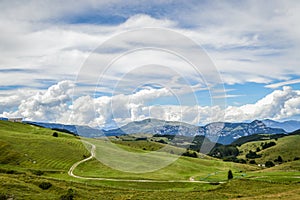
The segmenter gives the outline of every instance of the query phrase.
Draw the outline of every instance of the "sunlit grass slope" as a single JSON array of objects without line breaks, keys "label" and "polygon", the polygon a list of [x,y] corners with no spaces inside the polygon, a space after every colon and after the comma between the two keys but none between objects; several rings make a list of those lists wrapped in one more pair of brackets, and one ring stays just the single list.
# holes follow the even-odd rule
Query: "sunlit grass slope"
[{"label": "sunlit grass slope", "polygon": [[[300,144],[299,146],[300,139],[300,135],[293,135],[289,136],[283,137],[276,140],[270,140],[251,142],[244,144],[240,147],[239,146],[239,151],[243,153],[238,157],[246,159],[245,155],[250,152],[250,150],[255,152],[258,148],[261,150],[256,153],[259,155],[261,155],[261,157],[255,159],[256,163],[264,163],[267,161],[272,161],[277,160],[278,156],[282,156],[283,162],[289,162],[294,160],[295,158],[300,157]],[[262,144],[267,142],[267,143],[271,142],[275,142],[276,144],[277,145],[264,149],[262,149]]]},{"label": "sunlit grass slope", "polygon": [[[206,156],[202,159],[200,154],[198,158],[183,157],[169,153],[168,146],[165,146],[167,152],[161,151],[156,151],[156,152],[139,149],[134,145],[134,141],[130,143],[121,143],[108,145],[109,141],[97,140],[93,140],[89,139],[88,141],[96,145],[96,156],[100,161],[96,159],[83,163],[77,167],[74,173],[81,176],[88,177],[116,178],[121,179],[138,179],[161,180],[189,180],[192,176],[194,180],[213,181],[223,181],[227,179],[227,173],[229,169],[231,169],[239,173],[246,173],[244,172],[257,169],[256,167],[228,162],[224,162],[220,160],[210,158]],[[128,172],[126,167],[123,172],[120,164],[131,169],[135,167],[140,167],[137,171]],[[151,171],[151,166],[155,167],[164,162],[168,164],[154,171]],[[151,142],[148,142],[146,146],[150,149],[152,149]],[[146,173],[136,173],[144,170],[145,169]],[[137,142],[138,146],[142,145],[144,143]],[[123,146],[120,151],[115,149]],[[139,159],[140,155],[143,159]],[[103,159],[105,154],[106,159]],[[154,148],[157,146],[153,144]],[[134,149],[130,147],[135,146]]]},{"label": "sunlit grass slope", "polygon": [[30,125],[19,123],[15,123],[4,121],[0,121],[0,167],[11,168],[30,169],[48,171],[60,170],[65,172],[77,161],[83,159],[83,155],[89,155],[89,153],[79,139],[72,135],[58,132],[58,137],[53,137],[52,135],[55,131]]}]

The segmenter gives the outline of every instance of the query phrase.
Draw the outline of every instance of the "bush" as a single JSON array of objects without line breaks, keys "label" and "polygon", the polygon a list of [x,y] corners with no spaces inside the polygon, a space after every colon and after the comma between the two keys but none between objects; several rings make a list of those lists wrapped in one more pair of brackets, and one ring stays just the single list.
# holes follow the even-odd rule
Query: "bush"
[{"label": "bush", "polygon": [[275,166],[275,165],[272,161],[268,161],[264,164],[266,165],[264,166],[269,168]]},{"label": "bush", "polygon": [[184,156],[196,158],[198,157],[196,152],[193,152],[187,151],[182,154]]},{"label": "bush", "polygon": [[10,198],[9,195],[8,195],[4,193],[0,193],[0,200],[6,200]]},{"label": "bush", "polygon": [[251,149],[247,155],[246,153],[246,158],[253,159],[262,157],[260,156],[262,155],[258,155],[256,152],[252,152]]},{"label": "bush", "polygon": [[276,145],[276,143],[272,141],[272,142],[267,143],[267,142],[262,145],[262,149],[267,149],[268,148]]},{"label": "bush", "polygon": [[209,154],[210,156],[218,158],[235,157],[239,155],[239,151],[235,146],[229,145],[223,145],[213,148]]},{"label": "bush", "polygon": [[54,132],[52,136],[54,137],[58,137],[58,133],[56,132]]},{"label": "bush", "polygon": [[232,157],[227,157],[223,158],[223,161],[228,162],[233,162],[237,163],[246,164],[246,160],[242,159],[240,159],[236,157],[230,156]]},{"label": "bush", "polygon": [[229,170],[228,173],[228,180],[234,179],[233,178],[233,174],[231,170]]},{"label": "bush", "polygon": [[40,170],[32,170],[32,173],[35,175],[40,176],[44,174],[44,172]]},{"label": "bush", "polygon": [[165,140],[161,139],[158,141],[157,142],[164,144],[168,144]]},{"label": "bush", "polygon": [[257,164],[255,160],[250,160],[250,162],[248,163],[253,164]]},{"label": "bush", "polygon": [[273,161],[275,162],[282,163],[283,161],[282,157],[281,156],[277,156],[279,157]]},{"label": "bush", "polygon": [[75,191],[73,189],[69,189],[67,193],[67,194],[61,196],[60,199],[61,200],[73,200],[75,195]]},{"label": "bush", "polygon": [[39,187],[44,190],[50,189],[49,188],[53,185],[51,183],[47,182],[43,182],[39,184]]}]

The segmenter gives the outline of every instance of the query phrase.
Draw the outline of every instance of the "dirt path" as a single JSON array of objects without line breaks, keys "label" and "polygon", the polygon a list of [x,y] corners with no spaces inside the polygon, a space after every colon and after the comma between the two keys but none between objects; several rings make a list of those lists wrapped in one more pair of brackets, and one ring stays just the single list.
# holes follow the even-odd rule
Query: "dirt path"
[{"label": "dirt path", "polygon": [[[93,144],[89,142],[85,141],[82,142],[84,142],[92,147],[91,150],[91,156],[75,163],[72,165],[68,172],[68,175],[72,176],[72,177],[81,179],[90,180],[99,180],[108,181],[127,182],[181,182],[186,183],[186,182],[205,183],[211,183],[207,181],[197,181],[192,177],[188,180],[147,180],[139,179],[141,180],[123,179],[104,178],[92,177],[84,177],[76,175],[73,173],[76,167],[82,163],[86,162],[86,161],[90,160],[95,157],[96,146]],[[218,182],[221,183],[223,182]]]}]

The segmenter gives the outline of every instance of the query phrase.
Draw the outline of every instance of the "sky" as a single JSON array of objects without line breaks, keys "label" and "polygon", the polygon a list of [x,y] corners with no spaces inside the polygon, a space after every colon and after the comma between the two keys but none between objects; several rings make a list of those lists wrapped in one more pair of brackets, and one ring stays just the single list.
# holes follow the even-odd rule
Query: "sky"
[{"label": "sky", "polygon": [[137,1],[104,0],[66,1],[30,1],[2,0],[0,4],[0,117],[22,117],[26,120],[86,125],[104,128],[110,128],[123,125],[130,122],[147,118],[155,118],[174,121],[182,121],[194,124],[204,124],[217,121],[243,122],[257,119],[290,120],[300,120],[300,28],[299,24],[300,14],[300,1],[254,1],[175,1],[171,0]]}]

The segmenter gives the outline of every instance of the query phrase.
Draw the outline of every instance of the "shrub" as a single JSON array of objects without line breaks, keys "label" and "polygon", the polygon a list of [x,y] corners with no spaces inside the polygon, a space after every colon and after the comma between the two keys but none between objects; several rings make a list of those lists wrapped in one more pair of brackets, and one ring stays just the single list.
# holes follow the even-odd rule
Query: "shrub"
[{"label": "shrub", "polygon": [[58,137],[58,133],[56,132],[54,132],[52,136],[54,137]]},{"label": "shrub", "polygon": [[275,164],[271,161],[266,161],[265,166],[266,167],[270,168],[271,167],[275,166]]},{"label": "shrub", "polygon": [[228,173],[228,180],[234,179],[233,178],[233,174],[231,170],[229,170]]},{"label": "shrub", "polygon": [[228,162],[233,162],[237,163],[246,164],[246,160],[237,158],[238,157],[229,156],[231,157],[227,157],[223,158],[223,161]]},{"label": "shrub", "polygon": [[73,189],[69,189],[67,193],[67,194],[61,196],[60,199],[63,200],[73,200],[75,195],[75,191]]},{"label": "shrub", "polygon": [[156,142],[158,142],[163,144],[167,144],[167,142],[165,140],[161,139]]},{"label": "shrub", "polygon": [[0,193],[0,200],[5,200],[9,199],[9,195],[8,195],[4,193]]},{"label": "shrub", "polygon": [[40,170],[34,170],[31,172],[35,175],[40,176],[44,174],[44,172]]},{"label": "shrub", "polygon": [[39,187],[44,190],[50,189],[49,188],[53,185],[51,183],[47,182],[43,182],[39,184]]},{"label": "shrub", "polygon": [[253,159],[262,157],[260,156],[262,155],[258,155],[256,152],[252,152],[251,149],[247,155],[246,153],[246,158]]},{"label": "shrub", "polygon": [[282,157],[281,156],[277,156],[279,157],[273,161],[275,162],[282,163],[283,161]]},{"label": "shrub", "polygon": [[239,155],[239,151],[235,146],[229,145],[220,145],[222,146],[218,146],[214,148],[213,148],[209,154],[210,156],[219,158],[234,157],[238,156]]},{"label": "shrub", "polygon": [[198,157],[196,152],[193,152],[187,151],[182,154],[184,156],[196,158]]},{"label": "shrub", "polygon": [[262,149],[265,149],[276,145],[276,143],[272,141],[272,142],[267,143],[267,142],[262,145]]},{"label": "shrub", "polygon": [[253,164],[257,164],[255,160],[250,160],[250,162],[248,163]]}]

